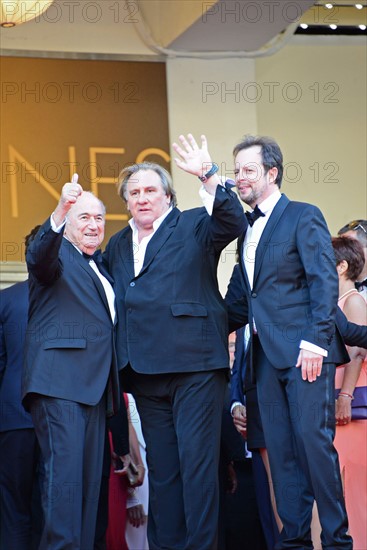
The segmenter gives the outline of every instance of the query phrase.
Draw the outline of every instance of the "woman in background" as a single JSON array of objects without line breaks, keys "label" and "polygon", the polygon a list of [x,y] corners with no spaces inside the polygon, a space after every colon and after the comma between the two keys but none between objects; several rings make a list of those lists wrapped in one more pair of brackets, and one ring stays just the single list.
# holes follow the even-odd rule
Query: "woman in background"
[{"label": "woman in background", "polygon": [[[353,539],[355,550],[367,549],[367,420],[352,420],[352,406],[353,394],[356,387],[367,386],[367,368],[366,351],[360,348],[347,348],[352,362],[336,368],[336,388],[341,390],[336,401],[336,434],[334,444],[338,452],[346,506],[349,522],[349,531]],[[359,324],[367,324],[367,306],[365,301],[355,288],[354,283],[358,278],[364,266],[364,256],[362,247],[358,241],[344,237],[336,237],[332,241],[337,263],[337,270],[339,278],[339,295],[338,304],[348,319]]]}]

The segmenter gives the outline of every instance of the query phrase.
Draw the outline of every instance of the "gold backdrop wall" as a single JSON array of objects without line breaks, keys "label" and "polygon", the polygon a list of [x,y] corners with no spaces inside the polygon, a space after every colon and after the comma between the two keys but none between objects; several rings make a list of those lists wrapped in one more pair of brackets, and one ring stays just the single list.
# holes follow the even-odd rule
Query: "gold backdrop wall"
[{"label": "gold backdrop wall", "polygon": [[169,169],[169,148],[165,65],[161,63],[40,59],[5,57],[0,59],[1,67],[1,218],[0,223],[1,261],[24,261],[24,237],[34,225],[42,223],[56,206],[62,186],[75,171],[79,174],[79,181],[85,190],[91,190],[105,202],[107,209],[107,218],[105,244],[111,235],[126,225],[128,217],[123,203],[116,194],[115,181],[122,166],[146,159],[157,162]]}]

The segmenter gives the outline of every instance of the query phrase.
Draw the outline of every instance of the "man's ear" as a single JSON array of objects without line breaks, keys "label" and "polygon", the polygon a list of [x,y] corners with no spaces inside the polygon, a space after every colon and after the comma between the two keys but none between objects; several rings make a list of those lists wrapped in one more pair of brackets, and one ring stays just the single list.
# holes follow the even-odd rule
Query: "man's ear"
[{"label": "man's ear", "polygon": [[271,167],[268,172],[269,182],[271,183],[275,183],[276,180],[278,175],[278,168],[276,167]]}]

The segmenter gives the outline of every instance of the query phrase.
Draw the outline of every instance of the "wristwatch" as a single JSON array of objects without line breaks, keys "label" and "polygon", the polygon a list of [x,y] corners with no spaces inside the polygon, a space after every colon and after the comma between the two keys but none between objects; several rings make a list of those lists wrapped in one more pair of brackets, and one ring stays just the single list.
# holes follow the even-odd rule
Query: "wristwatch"
[{"label": "wristwatch", "polygon": [[206,183],[207,180],[216,173],[218,172],[219,168],[219,167],[217,164],[213,162],[212,165],[212,166],[208,172],[206,174],[202,176],[198,176],[198,178],[202,183]]}]

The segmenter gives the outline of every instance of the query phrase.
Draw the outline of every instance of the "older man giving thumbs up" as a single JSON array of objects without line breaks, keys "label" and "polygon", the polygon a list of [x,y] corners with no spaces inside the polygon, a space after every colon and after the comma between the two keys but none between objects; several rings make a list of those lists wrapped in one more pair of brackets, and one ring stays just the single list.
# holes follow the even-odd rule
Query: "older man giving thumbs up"
[{"label": "older man giving thumbs up", "polygon": [[[75,173],[71,182],[64,185],[58,205],[49,219],[42,225],[27,254],[30,288],[29,322],[27,331],[25,361],[23,376],[23,404],[31,412],[45,467],[45,479],[43,497],[45,523],[40,550],[91,549],[93,544],[102,466],[106,413],[118,408],[118,382],[114,348],[115,311],[113,290],[107,273],[100,271],[98,259],[93,256],[104,238],[105,208],[102,202],[90,192],[84,192]],[[128,445],[127,441],[121,458],[126,468],[129,462]]]}]

